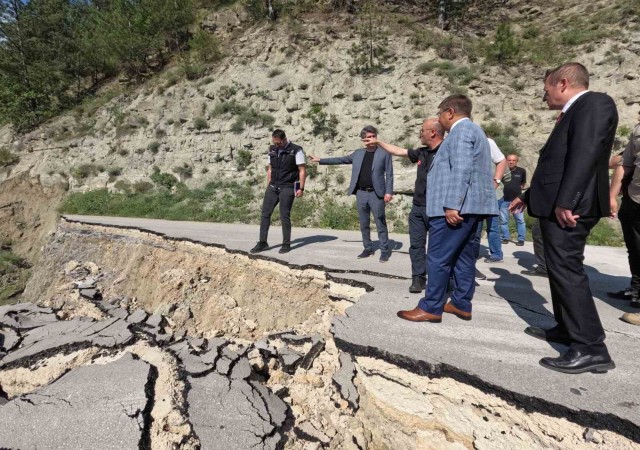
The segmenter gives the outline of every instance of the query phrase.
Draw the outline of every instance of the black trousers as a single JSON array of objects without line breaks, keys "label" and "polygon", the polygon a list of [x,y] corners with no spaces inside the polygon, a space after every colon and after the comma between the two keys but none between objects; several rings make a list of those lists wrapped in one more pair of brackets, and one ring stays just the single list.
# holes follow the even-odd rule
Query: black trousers
[{"label": "black trousers", "polygon": [[558,331],[568,336],[572,340],[571,348],[589,354],[609,355],[605,343],[605,335],[589,285],[589,280],[583,265],[586,240],[591,230],[599,221],[598,217],[579,218],[575,228],[561,228],[554,219],[540,218],[540,224],[544,245],[545,257],[551,291],[554,315],[558,325]]},{"label": "black trousers", "polygon": [[628,253],[628,257],[630,269],[632,277],[630,286],[635,296],[640,296],[640,205],[627,196],[623,196],[621,207],[618,216],[621,223],[625,243]]},{"label": "black trousers", "polygon": [[545,270],[546,270],[546,264],[545,259],[544,246],[540,224],[539,220],[536,218],[531,229],[532,234],[533,242],[534,255],[538,266]]},{"label": "black trousers", "polygon": [[267,187],[263,201],[260,228],[260,236],[259,240],[266,243],[271,221],[271,216],[276,206],[280,204],[279,212],[283,235],[283,245],[289,245],[291,238],[291,226],[290,213],[295,198],[293,186],[289,187],[275,187],[271,185]]},{"label": "black trousers", "polygon": [[409,252],[412,269],[412,277],[418,276],[424,278],[426,277],[426,247],[428,228],[428,219],[425,206],[419,206],[414,204],[409,215],[408,223],[410,242]]}]

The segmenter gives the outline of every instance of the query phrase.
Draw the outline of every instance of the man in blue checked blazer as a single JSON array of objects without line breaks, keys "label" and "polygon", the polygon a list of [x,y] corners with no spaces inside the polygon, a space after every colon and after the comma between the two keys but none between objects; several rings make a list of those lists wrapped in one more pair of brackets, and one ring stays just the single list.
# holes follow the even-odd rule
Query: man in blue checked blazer
[{"label": "man in blue checked blazer", "polygon": [[[439,106],[438,118],[441,125],[449,134],[440,147],[427,176],[427,199],[426,212],[429,219],[429,238],[427,256],[428,264],[428,282],[425,295],[414,310],[398,311],[398,317],[411,321],[440,323],[444,311],[465,320],[471,320],[471,302],[475,288],[475,258],[473,248],[473,240],[479,221],[488,216],[498,216],[498,211],[493,182],[492,164],[488,140],[482,129],[470,120],[472,105],[471,100],[463,95],[453,95],[446,98]],[[448,282],[452,273],[455,287],[450,302],[445,304]]]}]

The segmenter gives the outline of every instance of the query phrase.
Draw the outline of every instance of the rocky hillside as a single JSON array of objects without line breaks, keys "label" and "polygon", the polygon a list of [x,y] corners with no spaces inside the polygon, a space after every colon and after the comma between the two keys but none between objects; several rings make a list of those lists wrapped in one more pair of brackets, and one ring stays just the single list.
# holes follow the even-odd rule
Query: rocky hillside
[{"label": "rocky hillside", "polygon": [[[561,2],[515,0],[504,2],[474,1],[449,31],[440,31],[435,25],[435,13],[404,2],[387,3],[372,13],[375,41],[387,49],[375,74],[363,74],[362,49],[355,52],[351,48],[362,43],[363,16],[347,14],[309,12],[272,21],[253,21],[241,4],[209,13],[200,25],[222,39],[225,58],[196,80],[187,80],[178,59],[164,71],[141,85],[131,86],[115,81],[105,86],[96,98],[24,135],[14,135],[10,126],[0,128],[0,147],[4,155],[0,178],[3,183],[0,210],[28,198],[32,209],[42,198],[42,206],[51,216],[56,200],[35,192],[63,187],[75,192],[99,188],[120,189],[138,181],[147,181],[154,170],[176,174],[192,188],[214,181],[243,181],[255,187],[257,205],[264,182],[265,152],[273,126],[283,127],[293,141],[303,146],[308,154],[325,156],[345,154],[359,147],[358,132],[366,124],[376,124],[385,140],[414,146],[422,118],[433,115],[440,100],[452,92],[466,92],[474,101],[474,120],[485,126],[523,156],[522,165],[531,171],[535,167],[536,154],[553,125],[552,114],[541,101],[541,76],[549,64],[569,59],[582,61],[592,72],[592,89],[609,93],[616,99],[620,114],[620,143],[636,119],[640,102],[640,39],[637,1],[583,3],[572,0]],[[307,194],[344,198],[348,167],[322,167],[308,185]],[[397,192],[411,191],[415,169],[399,161],[395,164]],[[516,40],[496,42],[495,25],[509,22]],[[394,205],[400,212],[409,206],[409,197],[397,196]],[[3,227],[15,235],[17,226],[3,219]],[[31,217],[19,219],[29,229]]]}]

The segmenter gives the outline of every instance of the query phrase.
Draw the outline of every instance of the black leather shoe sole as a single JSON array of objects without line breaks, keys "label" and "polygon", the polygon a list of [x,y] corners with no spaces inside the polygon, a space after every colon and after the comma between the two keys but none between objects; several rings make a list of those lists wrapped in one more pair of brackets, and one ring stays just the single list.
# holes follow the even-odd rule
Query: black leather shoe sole
[{"label": "black leather shoe sole", "polygon": [[612,292],[607,292],[607,295],[609,298],[623,300],[630,300],[632,299],[632,295],[625,290],[620,291]]},{"label": "black leather shoe sole", "polygon": [[561,337],[553,336],[548,336],[544,330],[538,327],[528,326],[530,327],[525,328],[524,332],[528,335],[544,341],[551,342],[559,343],[567,345],[571,343],[571,339]]},{"label": "black leather shoe sole", "polygon": [[577,368],[565,368],[556,366],[552,364],[547,363],[544,358],[539,361],[540,365],[548,369],[553,370],[559,372],[570,374],[577,374],[589,372],[596,373],[606,373],[610,370],[615,369],[615,364],[613,361],[606,363],[599,363],[587,365]]}]

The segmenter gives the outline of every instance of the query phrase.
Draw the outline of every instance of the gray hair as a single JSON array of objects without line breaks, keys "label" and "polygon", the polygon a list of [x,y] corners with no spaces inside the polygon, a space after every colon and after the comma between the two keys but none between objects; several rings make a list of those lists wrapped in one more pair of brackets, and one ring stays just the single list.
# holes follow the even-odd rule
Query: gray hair
[{"label": "gray hair", "polygon": [[374,126],[368,125],[361,130],[360,134],[360,138],[363,139],[365,138],[367,133],[371,133],[375,135],[377,138],[378,134],[378,131]]}]

